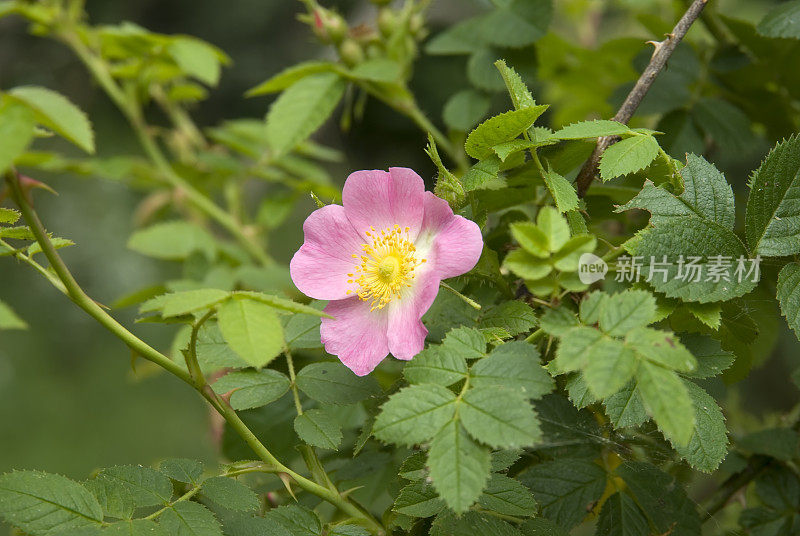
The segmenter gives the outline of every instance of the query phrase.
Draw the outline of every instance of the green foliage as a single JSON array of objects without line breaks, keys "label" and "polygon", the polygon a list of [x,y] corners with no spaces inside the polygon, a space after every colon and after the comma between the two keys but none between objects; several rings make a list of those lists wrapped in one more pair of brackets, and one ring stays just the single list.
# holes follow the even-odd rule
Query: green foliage
[{"label": "green foliage", "polygon": [[36,121],[41,125],[57,133],[73,143],[88,153],[93,153],[95,149],[94,134],[90,122],[84,113],[65,97],[49,89],[31,86],[13,88],[8,94],[14,99],[27,105],[34,113]]},{"label": "green foliage", "polygon": [[636,135],[624,139],[610,146],[603,154],[599,168],[601,176],[604,181],[623,175],[629,174],[645,168],[658,156],[659,150],[658,142],[651,135]]},{"label": "green foliage", "polygon": [[0,174],[4,173],[11,166],[13,162],[27,147],[33,139],[35,123],[35,117],[33,111],[23,104],[7,98],[0,97],[0,138],[6,140],[0,149]]},{"label": "green foliage", "polygon": [[264,369],[262,370],[250,370],[230,372],[216,381],[213,385],[214,390],[220,394],[230,393],[230,403],[233,408],[238,410],[245,409],[250,409],[266,405],[278,399],[289,390],[290,380],[283,374],[274,370]]}]

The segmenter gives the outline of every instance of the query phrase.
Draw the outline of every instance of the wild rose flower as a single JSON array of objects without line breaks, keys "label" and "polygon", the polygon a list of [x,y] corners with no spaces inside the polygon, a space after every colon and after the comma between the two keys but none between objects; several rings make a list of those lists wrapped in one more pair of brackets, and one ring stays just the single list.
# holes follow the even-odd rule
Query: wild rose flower
[{"label": "wild rose flower", "polygon": [[291,260],[290,271],[292,279],[299,290],[310,297],[330,301],[325,309],[334,319],[322,319],[321,338],[327,352],[335,355],[357,375],[362,376],[372,371],[390,353],[400,360],[410,360],[423,349],[427,330],[420,320],[436,298],[441,280],[460,275],[472,269],[479,259],[483,244],[480,229],[475,223],[453,213],[447,202],[424,190],[424,181],[412,169],[391,167],[388,172],[380,170],[356,171],[347,178],[342,193],[343,206],[329,205],[314,211],[304,222],[304,243]]}]

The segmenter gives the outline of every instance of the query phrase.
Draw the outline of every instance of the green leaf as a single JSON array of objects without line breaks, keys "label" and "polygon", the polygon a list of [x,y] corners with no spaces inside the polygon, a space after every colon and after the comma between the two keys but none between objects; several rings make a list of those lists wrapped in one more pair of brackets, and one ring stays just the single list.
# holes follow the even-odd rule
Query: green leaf
[{"label": "green leaf", "polygon": [[383,392],[373,376],[357,377],[341,363],[326,362],[307,365],[297,375],[296,381],[298,388],[311,398],[322,404],[348,405],[356,403],[371,397],[379,396]]},{"label": "green leaf", "polygon": [[599,170],[603,181],[638,171],[645,168],[658,156],[659,146],[654,137],[647,135],[640,135],[624,139],[612,145],[606,149],[600,161]]},{"label": "green leaf", "polygon": [[[559,345],[556,352],[556,358],[552,361],[550,366],[554,368],[561,373],[578,371],[584,368],[588,360],[588,355],[592,353],[592,348],[608,338],[598,330],[594,328],[583,326],[579,326],[565,330],[558,335],[560,338]],[[545,317],[542,318],[543,328],[546,324]]]},{"label": "green leaf", "polygon": [[234,296],[241,296],[264,303],[274,308],[297,314],[305,314],[318,317],[334,318],[326,313],[320,308],[301,304],[288,299],[260,292],[248,291],[235,291]]},{"label": "green leaf", "polygon": [[127,489],[131,494],[136,505],[142,507],[167,504],[172,496],[173,489],[172,484],[167,476],[150,468],[141,466],[127,465],[103,469],[98,476]]},{"label": "green leaf", "polygon": [[256,493],[244,484],[232,478],[221,476],[217,476],[205,480],[202,485],[202,493],[205,497],[218,505],[231,510],[247,512],[254,512],[258,510],[260,506],[260,502]]},{"label": "green leaf", "polygon": [[663,367],[680,372],[692,372],[697,366],[696,359],[683,345],[673,333],[649,328],[638,328],[627,334],[625,341],[626,345],[636,350],[643,358]]},{"label": "green leaf", "polygon": [[714,141],[719,148],[731,154],[738,154],[749,149],[756,138],[751,132],[751,122],[747,115],[738,107],[723,99],[714,97],[706,97],[698,100],[692,111],[695,124],[701,127]]},{"label": "green leaf", "polygon": [[622,492],[616,492],[605,501],[599,516],[595,536],[639,536],[651,533],[647,519],[635,501],[628,495]]},{"label": "green leaf", "polygon": [[534,466],[519,476],[519,480],[531,490],[535,499],[541,506],[543,515],[568,530],[578,524],[587,514],[592,504],[600,498],[606,486],[606,474],[604,470],[590,461],[572,459],[541,463]]},{"label": "green leaf", "polygon": [[382,407],[373,427],[373,435],[378,439],[385,442],[406,445],[411,445],[428,441],[442,429],[454,416],[456,405],[456,397],[451,391],[444,387],[433,384],[425,384],[407,387],[394,394]]},{"label": "green leaf", "polygon": [[231,406],[237,410],[250,409],[266,405],[277,400],[287,392],[290,386],[290,381],[285,375],[277,371],[269,369],[263,369],[256,371],[235,371],[227,374],[216,381],[213,385],[213,389],[219,394],[223,394],[231,392],[230,399]]},{"label": "green leaf", "polygon": [[357,525],[349,524],[339,525],[332,527],[328,533],[328,536],[370,536],[371,533],[363,527]]},{"label": "green leaf", "polygon": [[537,512],[537,504],[530,491],[518,481],[501,474],[492,474],[489,481],[478,502],[482,507],[505,515],[518,516],[534,516]]},{"label": "green leaf", "polygon": [[666,437],[677,447],[682,447],[689,444],[695,425],[694,408],[685,385],[675,373],[646,361],[641,361],[636,373],[637,383],[637,389],[648,412]]},{"label": "green leaf", "polygon": [[538,321],[532,308],[528,305],[521,301],[514,300],[505,302],[497,306],[487,310],[480,319],[479,323],[480,327],[493,327],[502,328],[512,336],[526,332],[537,325]]},{"label": "green leaf", "polygon": [[469,131],[483,119],[489,111],[490,107],[490,99],[484,94],[472,89],[464,89],[451,96],[446,103],[443,109],[443,120],[447,126],[456,130]]},{"label": "green leaf", "polygon": [[800,252],[800,206],[794,201],[800,191],[800,135],[795,135],[775,146],[752,176],[750,184],[751,189],[746,211],[745,226],[748,244],[753,251],[763,256],[784,256]]},{"label": "green leaf", "polygon": [[708,327],[715,330],[719,328],[721,323],[721,303],[707,303],[703,304],[691,302],[686,302],[684,305],[690,313]]},{"label": "green leaf", "polygon": [[297,64],[290,67],[273,76],[264,82],[246,92],[246,97],[251,97],[278,92],[288,88],[303,78],[310,75],[325,72],[335,72],[339,69],[335,63],[323,61],[310,61]]},{"label": "green leaf", "polygon": [[570,237],[570,233],[569,226],[565,218],[554,207],[545,206],[540,209],[537,217],[536,224],[544,232],[548,239],[549,247],[550,251],[555,252],[560,250],[568,241]]},{"label": "green leaf", "polygon": [[649,419],[641,398],[635,383],[631,381],[627,386],[615,394],[606,398],[603,402],[607,416],[615,428],[634,427],[641,425]]},{"label": "green leaf", "polygon": [[322,525],[319,519],[315,513],[307,508],[295,505],[288,505],[269,510],[263,517],[269,520],[276,522],[286,529],[291,536],[319,536],[322,532]]},{"label": "green leaf", "polygon": [[593,412],[586,410],[580,410],[563,395],[554,393],[546,396],[536,402],[535,407],[541,423],[544,441],[541,445],[537,446],[537,452],[548,458],[561,459],[595,459],[600,453],[605,442]]},{"label": "green leaf", "polygon": [[465,149],[469,156],[479,160],[487,158],[493,155],[492,147],[501,143],[514,139],[527,130],[548,107],[544,105],[540,105],[517,110],[509,111],[493,117],[483,122],[469,134],[465,144]]},{"label": "green leaf", "polygon": [[135,519],[114,523],[104,528],[102,532],[102,536],[168,536],[168,534],[162,526],[151,520],[147,519]]},{"label": "green leaf", "polygon": [[463,176],[461,181],[465,191],[468,192],[488,188],[497,182],[501,161],[495,154],[490,157],[482,160],[471,166]]},{"label": "green leaf", "polygon": [[208,321],[199,329],[196,350],[199,363],[203,372],[212,372],[224,368],[241,368],[249,366],[225,341],[216,321]]},{"label": "green leaf", "polygon": [[[516,222],[509,225],[509,230],[512,236],[526,252],[540,258],[548,258],[551,250],[550,238],[544,230],[532,222]],[[559,229],[560,233],[564,231]]]},{"label": "green leaf", "polygon": [[284,154],[309,137],[331,114],[344,93],[346,83],[337,73],[323,72],[306,76],[285,90],[270,108],[266,121],[266,133],[269,144],[276,156]]},{"label": "green leaf", "polygon": [[[0,147],[0,175],[3,175],[17,157],[22,154],[31,142],[34,136],[35,118],[33,111],[23,104],[10,99],[0,99],[0,139],[4,140]],[[9,209],[3,209],[5,216],[0,218],[1,223],[13,223],[17,220],[10,217],[14,213]]]},{"label": "green leaf", "polygon": [[491,472],[502,472],[508,470],[520,457],[522,453],[522,449],[509,449],[492,452],[491,455]]},{"label": "green leaf", "polygon": [[598,320],[600,329],[613,336],[622,337],[634,329],[648,325],[655,316],[656,308],[656,301],[651,293],[641,290],[627,290],[610,296],[603,304],[599,312]]},{"label": "green leaf", "polygon": [[681,337],[681,342],[685,347],[695,358],[697,362],[697,366],[695,370],[685,373],[686,376],[699,379],[709,378],[720,374],[734,363],[735,357],[733,353],[723,349],[720,342],[707,336],[692,334],[688,334]]},{"label": "green leaf", "polygon": [[230,294],[228,292],[218,289],[209,288],[205,289],[198,289],[166,294],[158,297],[158,305],[164,317],[173,317],[188,314],[203,309],[208,309],[227,298]]},{"label": "green leaf", "polygon": [[204,506],[196,502],[186,501],[176,502],[159,517],[159,525],[171,536],[222,536],[222,531],[219,522],[211,512]]},{"label": "green leaf", "polygon": [[159,465],[159,471],[174,480],[189,484],[196,484],[200,481],[203,471],[203,465],[200,461],[182,458],[171,458],[162,461]]},{"label": "green leaf", "polygon": [[423,480],[418,480],[406,486],[401,490],[391,509],[395,512],[413,517],[430,517],[435,515],[442,511],[445,505],[444,501],[437,493],[431,484]]},{"label": "green leaf", "polygon": [[425,453],[421,451],[416,451],[412,455],[405,459],[398,471],[398,475],[403,478],[409,480],[419,480],[423,479],[427,476],[426,461]]},{"label": "green leaf", "polygon": [[120,519],[129,519],[133,517],[136,506],[133,496],[129,488],[109,479],[104,478],[101,476],[84,482],[81,484],[94,495],[100,505],[103,512],[104,516]]},{"label": "green leaf", "polygon": [[555,523],[544,517],[539,517],[528,520],[520,526],[521,532],[526,536],[569,536],[565,530]]},{"label": "green leaf", "polygon": [[188,222],[180,221],[173,221],[158,224],[136,231],[130,238],[128,242],[129,248],[143,255],[166,260],[183,260],[196,250],[202,252],[208,257],[212,257],[216,249],[213,237],[205,230]]},{"label": "green leaf", "polygon": [[25,86],[12,89],[9,94],[30,107],[34,111],[36,119],[41,125],[56,132],[88,153],[95,153],[94,136],[90,122],[84,113],[65,97],[51,90],[45,88],[32,86]]},{"label": "green leaf", "polygon": [[626,125],[620,122],[612,120],[592,120],[573,123],[554,132],[553,137],[558,139],[569,140],[603,137],[606,136],[618,136],[626,134],[630,132],[630,128]]},{"label": "green leaf", "polygon": [[616,339],[604,338],[592,346],[586,358],[586,364],[583,370],[583,377],[588,387],[597,398],[604,398],[610,396],[617,392],[627,384],[635,372],[638,365],[638,360],[634,351],[622,344],[622,342]]},{"label": "green leaf", "polygon": [[534,106],[535,102],[528,88],[518,73],[511,67],[507,65],[505,61],[501,59],[496,61],[494,65],[497,67],[504,81],[515,109],[520,109]]},{"label": "green leaf", "polygon": [[533,446],[542,438],[538,419],[526,396],[518,391],[487,386],[471,388],[464,395],[459,405],[459,416],[464,426],[471,436],[480,441],[495,448],[512,448]]},{"label": "green leaf", "polygon": [[463,513],[478,499],[489,475],[490,463],[490,454],[488,450],[474,442],[464,430],[458,420],[454,419],[445,425],[432,440],[428,456],[428,463],[432,483],[449,508],[458,513]]},{"label": "green leaf", "polygon": [[12,308],[0,300],[0,329],[4,330],[17,329],[27,329],[28,327],[27,323],[15,313]]},{"label": "green leaf", "polygon": [[482,37],[480,29],[483,22],[481,17],[474,17],[454,24],[427,42],[425,47],[426,53],[434,55],[469,54],[478,51],[484,48],[487,43]]},{"label": "green leaf", "polygon": [[550,0],[512,0],[510,1],[496,4],[497,8],[482,18],[482,23],[479,28],[481,37],[493,45],[516,48],[532,44],[546,34],[549,25],[553,14],[553,6]]},{"label": "green leaf", "polygon": [[[0,224],[13,224],[17,222],[21,216],[20,212],[15,209],[4,208],[0,207]],[[0,166],[0,172],[3,172],[2,166]]]},{"label": "green leaf", "polygon": [[800,506],[800,481],[792,471],[787,471],[784,467],[778,466],[773,466],[757,478],[755,484],[756,493],[761,501],[767,506],[775,510],[787,512],[797,512],[797,507]]},{"label": "green leaf", "polygon": [[461,327],[450,330],[445,337],[442,345],[442,349],[450,352],[453,352],[467,360],[480,358],[485,356],[486,341],[481,332],[473,328]]},{"label": "green leaf", "polygon": [[460,516],[451,512],[445,512],[436,517],[431,527],[429,536],[522,536],[521,532],[507,522],[490,515],[473,511],[469,511]]},{"label": "green leaf", "polygon": [[557,208],[561,212],[567,212],[578,208],[578,197],[575,189],[569,181],[559,174],[549,169],[543,176],[544,181],[553,198]]},{"label": "green leaf", "polygon": [[780,304],[781,312],[786,319],[789,326],[800,340],[800,263],[793,262],[785,265],[781,270],[778,277],[777,289],[776,296]]},{"label": "green leaf", "polygon": [[540,364],[540,357],[537,349],[534,345],[521,341],[513,341],[496,347],[487,357],[475,362],[470,371],[471,385],[475,387],[503,387],[511,389],[518,389],[528,398],[538,398],[552,391],[554,387],[554,381]]},{"label": "green leaf", "polygon": [[467,362],[462,356],[435,346],[430,346],[419,354],[404,367],[403,374],[411,384],[432,383],[447,386],[465,378],[467,373]]},{"label": "green leaf", "polygon": [[216,86],[219,82],[221,67],[221,58],[228,59],[217,48],[199,39],[186,36],[177,36],[167,47],[168,52],[183,72],[201,81],[210,86]]},{"label": "green leaf", "polygon": [[0,516],[7,522],[34,536],[65,530],[99,525],[103,518],[102,509],[93,495],[79,484],[63,476],[35,471],[16,471],[0,475]]},{"label": "green leaf", "polygon": [[798,432],[790,428],[773,428],[750,433],[738,440],[738,446],[747,451],[757,454],[761,454],[785,461],[789,461],[796,457],[798,453]]},{"label": "green leaf", "polygon": [[570,310],[563,306],[559,306],[551,309],[547,309],[540,319],[540,327],[548,334],[554,336],[561,337],[574,327],[580,326],[577,317]]},{"label": "green leaf", "polygon": [[676,451],[695,469],[708,473],[715,471],[727,454],[728,440],[724,417],[714,398],[694,383],[689,381],[684,381],[695,410],[695,427],[689,443],[684,447],[676,446]]},{"label": "green leaf", "polygon": [[257,368],[263,367],[273,360],[283,350],[283,328],[277,315],[271,307],[260,302],[248,299],[231,299],[220,306],[218,312],[218,322],[220,330],[225,340],[236,353],[250,365]]},{"label": "green leaf", "polygon": [[768,12],[758,24],[756,28],[759,34],[769,37],[778,38],[787,38],[800,39],[800,1],[794,0],[778,5]]},{"label": "green leaf", "polygon": [[295,418],[294,423],[294,428],[301,440],[310,445],[326,449],[337,450],[342,440],[342,435],[341,426],[337,419],[327,411],[322,409],[310,409]]}]

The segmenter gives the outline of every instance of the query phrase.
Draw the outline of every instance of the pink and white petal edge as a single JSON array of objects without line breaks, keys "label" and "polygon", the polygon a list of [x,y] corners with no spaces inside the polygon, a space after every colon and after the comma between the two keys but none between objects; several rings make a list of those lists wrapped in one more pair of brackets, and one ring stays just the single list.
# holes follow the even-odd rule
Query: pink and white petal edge
[{"label": "pink and white petal edge", "polygon": [[323,318],[320,329],[321,339],[327,352],[338,357],[342,363],[360,377],[372,372],[389,353],[387,333],[388,323],[388,311],[384,309],[370,312],[369,302],[361,300],[356,296],[343,300],[331,301],[323,310],[334,317],[333,319]]},{"label": "pink and white petal edge", "polygon": [[425,192],[425,212],[421,233],[433,237],[433,254],[435,261],[432,268],[439,279],[445,279],[457,276],[468,272],[478,263],[483,247],[483,239],[479,226],[474,222],[461,216],[455,215],[447,202],[430,192]]},{"label": "pink and white petal edge", "polygon": [[399,299],[394,300],[387,306],[389,310],[388,321],[388,346],[391,353],[395,358],[402,360],[410,360],[424,349],[424,344],[428,331],[420,319],[430,307],[438,294],[440,280],[435,275],[431,269],[415,277],[415,284]]}]

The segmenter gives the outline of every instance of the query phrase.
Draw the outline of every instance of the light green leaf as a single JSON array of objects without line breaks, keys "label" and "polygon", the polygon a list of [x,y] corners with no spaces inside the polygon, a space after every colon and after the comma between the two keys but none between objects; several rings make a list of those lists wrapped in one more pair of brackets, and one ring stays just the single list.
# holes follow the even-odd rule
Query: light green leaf
[{"label": "light green leaf", "polygon": [[492,155],[491,157],[481,160],[469,168],[462,178],[461,182],[466,192],[488,188],[497,182],[501,161],[496,155]]},{"label": "light green leaf", "polygon": [[580,139],[601,137],[608,136],[619,136],[631,132],[628,126],[620,122],[612,120],[591,120],[574,123],[554,132],[553,137],[566,140],[573,139]]},{"label": "light green leaf", "polygon": [[620,337],[625,336],[630,330],[648,325],[655,316],[656,302],[652,294],[643,290],[627,290],[610,296],[604,303],[599,312],[599,328],[612,336]]},{"label": "light green leaf", "polygon": [[471,388],[464,395],[459,405],[459,416],[464,426],[473,438],[495,448],[512,448],[534,446],[541,438],[540,426],[535,412],[524,394],[519,391],[488,386]]},{"label": "light green leaf", "polygon": [[518,481],[501,474],[492,474],[489,481],[478,502],[484,508],[501,514],[515,516],[534,516],[537,512],[537,504],[530,491]]},{"label": "light green leaf", "polygon": [[535,102],[528,88],[518,73],[511,67],[507,65],[505,61],[501,59],[496,61],[494,65],[497,67],[504,81],[515,109],[520,109],[534,106]]},{"label": "light green leaf", "polygon": [[398,475],[403,478],[409,480],[419,480],[423,479],[427,476],[426,461],[426,457],[424,451],[415,451],[412,455],[405,459],[398,470]]},{"label": "light green leaf", "polygon": [[291,86],[298,81],[310,75],[323,72],[335,72],[339,68],[335,63],[322,61],[309,61],[294,65],[282,71],[255,87],[247,91],[245,95],[251,97],[273,93],[281,91]]},{"label": "light green leaf", "polygon": [[538,322],[532,308],[528,305],[521,301],[514,300],[505,302],[486,311],[480,319],[479,324],[481,328],[490,327],[502,328],[511,336],[526,332],[538,324]]},{"label": "light green leaf", "polygon": [[616,492],[605,501],[599,515],[595,536],[640,536],[651,533],[647,519],[633,498],[622,492]]},{"label": "light green leaf", "polygon": [[492,147],[515,138],[528,129],[547,108],[544,104],[517,110],[509,111],[493,117],[483,122],[470,133],[465,144],[465,149],[469,156],[479,160],[487,158],[493,155]]},{"label": "light green leaf", "polygon": [[403,371],[404,376],[411,384],[432,383],[447,386],[465,378],[467,373],[467,362],[462,356],[435,346],[431,346],[424,350],[406,365]]},{"label": "light green leaf", "polygon": [[770,152],[761,165],[753,174],[750,184],[751,189],[746,211],[745,226],[748,244],[754,252],[764,256],[781,256],[790,255],[800,252],[800,206],[795,201],[800,194],[800,135],[795,135],[777,144]]},{"label": "light green leaf", "polygon": [[636,373],[637,389],[648,412],[666,437],[677,447],[682,447],[688,445],[695,426],[694,408],[686,387],[680,378],[673,372],[646,361],[641,361]]},{"label": "light green leaf", "polygon": [[[35,118],[34,113],[28,106],[10,99],[0,99],[0,137],[3,141],[0,145],[0,177],[11,166],[15,158],[24,152],[34,137]],[[5,216],[0,218],[1,223],[14,223],[16,219],[11,218],[11,209],[3,209]]]},{"label": "light green leaf", "polygon": [[535,499],[541,506],[543,515],[568,530],[578,524],[587,514],[591,506],[602,494],[606,486],[606,473],[601,467],[590,461],[575,459],[570,459],[542,463],[534,466],[519,476],[519,480],[531,490]]},{"label": "light green leaf", "polygon": [[428,41],[425,48],[427,53],[433,55],[470,54],[478,51],[484,48],[487,44],[480,31],[481,25],[483,24],[482,17],[474,17],[454,24]]},{"label": "light green leaf", "polygon": [[550,251],[555,252],[559,250],[566,244],[570,237],[570,233],[569,226],[565,218],[554,207],[546,206],[540,209],[537,215],[536,224],[545,234],[548,238],[549,247]]},{"label": "light green leaf", "polygon": [[135,519],[124,521],[116,522],[104,528],[102,532],[102,536],[171,536],[159,525],[154,521],[147,519]]},{"label": "light green leaf", "polygon": [[636,370],[639,361],[634,351],[624,345],[618,339],[604,338],[592,346],[586,358],[586,365],[583,369],[583,377],[591,391],[599,398],[605,398],[617,392],[627,384]]},{"label": "light green leaf", "polygon": [[81,484],[94,495],[100,505],[103,512],[104,516],[120,519],[132,519],[136,506],[133,495],[128,487],[116,481],[101,476],[84,482]]},{"label": "light green leaf", "polygon": [[792,0],[778,5],[768,12],[758,24],[756,28],[759,34],[769,37],[778,38],[787,38],[800,39],[800,1],[796,0]]},{"label": "light green leaf", "polygon": [[492,149],[502,162],[506,161],[510,155],[520,152],[538,145],[534,142],[522,139],[514,139],[497,145],[492,148]]},{"label": "light green leaf", "polygon": [[210,320],[205,322],[198,332],[198,337],[196,349],[198,361],[203,371],[208,373],[224,368],[241,368],[249,366],[237,353],[232,350],[225,340],[219,328],[218,323],[214,320]]},{"label": "light green leaf", "polygon": [[635,382],[630,382],[627,386],[618,392],[606,398],[603,402],[607,416],[615,428],[632,427],[639,426],[648,420],[648,416]]},{"label": "light green leaf", "polygon": [[545,173],[543,177],[544,181],[554,200],[557,208],[561,212],[567,212],[578,208],[578,197],[575,189],[569,181],[559,174],[551,170]]},{"label": "light green leaf", "polygon": [[523,47],[533,43],[546,34],[549,25],[553,14],[553,4],[548,0],[513,0],[496,4],[497,8],[481,18],[483,23],[479,26],[480,36],[491,44],[503,47]]},{"label": "light green leaf", "polygon": [[377,82],[390,83],[398,81],[402,77],[403,71],[403,67],[397,62],[387,58],[377,58],[364,61],[355,66],[348,74],[355,79]]},{"label": "light green leaf", "polygon": [[454,419],[445,425],[432,440],[428,456],[428,463],[432,483],[449,508],[458,513],[463,513],[478,499],[489,475],[490,463],[490,454],[488,450],[474,442],[464,430],[458,420]]},{"label": "light green leaf", "polygon": [[685,302],[684,304],[687,310],[697,319],[710,328],[715,330],[719,328],[721,323],[721,303],[705,303]]},{"label": "light green leaf", "polygon": [[[556,357],[550,365],[561,373],[579,371],[585,367],[593,348],[602,341],[608,338],[601,332],[593,327],[579,326],[560,331],[557,335],[561,338],[556,353]],[[548,326],[544,316],[542,320],[542,327]]]},{"label": "light green leaf", "polygon": [[[0,224],[13,224],[17,222],[21,216],[20,212],[15,209],[4,208],[0,207]],[[3,172],[2,166],[0,166],[0,172]]]},{"label": "light green leaf", "polygon": [[531,222],[515,222],[509,225],[509,230],[512,236],[525,251],[539,258],[548,258],[551,250],[550,239],[543,229]]},{"label": "light green leaf", "polygon": [[320,409],[310,409],[295,418],[294,423],[294,428],[301,440],[310,445],[327,449],[337,450],[342,440],[342,435],[341,426],[337,419],[327,411]]},{"label": "light green leaf", "polygon": [[162,461],[159,465],[159,471],[174,480],[189,484],[196,484],[200,481],[203,471],[203,463],[196,460],[181,458],[171,458]]},{"label": "light green leaf", "polygon": [[283,350],[283,328],[277,315],[271,307],[260,302],[248,299],[231,299],[220,306],[218,312],[218,322],[220,330],[225,340],[236,353],[250,365],[257,368],[263,367],[273,360]]},{"label": "light green leaf", "polygon": [[213,385],[213,389],[219,394],[223,394],[231,392],[230,401],[232,407],[237,410],[249,409],[264,406],[280,398],[289,389],[290,381],[285,375],[277,371],[269,369],[264,369],[256,371],[235,371],[227,374],[216,381]]},{"label": "light green leaf", "polygon": [[159,518],[159,525],[171,536],[222,536],[222,530],[219,522],[207,508],[199,503],[190,501],[182,501],[176,503],[165,511]]},{"label": "light green leaf", "polygon": [[272,295],[259,292],[249,291],[235,291],[234,296],[243,296],[253,300],[261,302],[280,310],[298,314],[304,314],[319,317],[334,318],[326,313],[320,308],[301,304],[287,299]]},{"label": "light green leaf", "polygon": [[445,337],[442,345],[442,349],[448,351],[453,352],[467,360],[480,358],[485,355],[486,341],[481,332],[473,328],[461,327],[450,330]]},{"label": "light green leaf", "polygon": [[12,308],[0,300],[0,330],[21,329],[28,329],[28,324],[14,312]]},{"label": "light green leaf", "polygon": [[260,506],[260,502],[256,493],[244,484],[232,478],[221,476],[216,476],[203,481],[202,488],[202,492],[203,496],[220,506],[234,511],[253,512],[258,510]]},{"label": "light green leaf", "polygon": [[635,172],[645,168],[657,157],[659,149],[658,143],[653,136],[646,135],[640,135],[624,139],[608,147],[603,154],[599,167],[601,178],[605,181],[620,176]]},{"label": "light green leaf", "polygon": [[674,334],[670,332],[643,327],[630,331],[627,335],[625,341],[626,345],[634,349],[644,358],[651,362],[666,368],[680,372],[691,372],[697,368],[697,362],[693,355],[688,351]]},{"label": "light green leaf", "polygon": [[452,419],[455,412],[456,398],[454,394],[446,388],[435,384],[426,384],[407,387],[394,394],[383,406],[373,426],[373,433],[376,438],[385,442],[406,445],[411,445],[428,441],[442,429],[448,421]]},{"label": "light green leaf", "polygon": [[484,94],[472,89],[464,89],[451,96],[446,103],[443,109],[443,120],[448,127],[458,130],[465,131],[469,131],[483,119],[489,111],[490,107],[490,99]]},{"label": "light green leaf", "polygon": [[148,467],[130,465],[113,467],[104,469],[99,473],[97,478],[103,478],[127,489],[131,494],[136,505],[142,507],[167,504],[172,496],[173,489],[172,484],[167,476]]},{"label": "light green leaf", "polygon": [[298,388],[311,398],[325,405],[329,404],[344,405],[353,404],[369,398],[380,395],[382,391],[373,376],[358,377],[339,362],[312,363],[301,369],[297,375],[296,381]]},{"label": "light green leaf", "polygon": [[170,260],[183,260],[196,250],[202,252],[208,257],[213,257],[216,248],[214,238],[205,230],[188,222],[180,221],[174,221],[157,224],[137,231],[129,238],[128,247],[141,254],[156,258]]},{"label": "light green leaf", "polygon": [[63,476],[35,471],[15,471],[0,475],[0,517],[10,524],[34,536],[42,535],[58,531],[99,525],[103,518],[102,509],[93,495],[79,484]]},{"label": "light green leaf", "polygon": [[715,400],[699,386],[692,382],[684,380],[695,411],[695,426],[689,443],[685,446],[676,446],[676,451],[695,469],[709,473],[717,469],[727,453],[728,440],[724,417]]},{"label": "light green leaf", "polygon": [[94,136],[90,122],[84,113],[65,97],[49,89],[33,86],[23,86],[12,89],[9,94],[30,107],[34,111],[37,121],[43,126],[56,132],[88,153],[95,153]]},{"label": "light green leaf", "polygon": [[781,311],[791,329],[795,332],[796,336],[800,339],[800,263],[793,262],[785,265],[781,270],[778,277],[777,290],[776,296],[780,304]]},{"label": "light green leaf", "polygon": [[602,291],[596,290],[585,295],[579,306],[579,312],[581,320],[584,324],[590,325],[599,323],[600,314],[610,296],[610,295]]},{"label": "light green leaf", "polygon": [[210,288],[178,292],[167,294],[159,297],[158,304],[162,312],[162,316],[167,317],[180,316],[204,309],[208,309],[226,299],[231,294],[222,290]]},{"label": "light green leaf", "polygon": [[186,36],[178,36],[168,45],[167,50],[182,71],[210,86],[216,86],[219,82],[221,66],[221,62],[228,59],[219,49],[199,39]]},{"label": "light green leaf", "polygon": [[402,489],[394,503],[392,510],[398,513],[414,517],[430,517],[436,515],[444,509],[445,505],[444,501],[438,494],[431,484],[423,480],[418,480],[406,486]]},{"label": "light green leaf", "polygon": [[496,347],[487,357],[475,362],[470,371],[471,385],[475,387],[503,387],[511,389],[518,389],[528,398],[538,398],[552,391],[554,386],[554,381],[540,364],[540,357],[537,349],[534,345],[521,341],[513,341]]},{"label": "light green leaf", "polygon": [[269,144],[276,155],[284,154],[309,137],[331,114],[343,95],[346,85],[344,80],[336,73],[324,72],[306,76],[285,90],[272,105],[266,119],[266,133]]},{"label": "light green leaf", "polygon": [[569,309],[562,305],[558,307],[547,309],[539,320],[540,326],[546,333],[553,336],[562,337],[574,327],[580,326],[577,317]]}]

